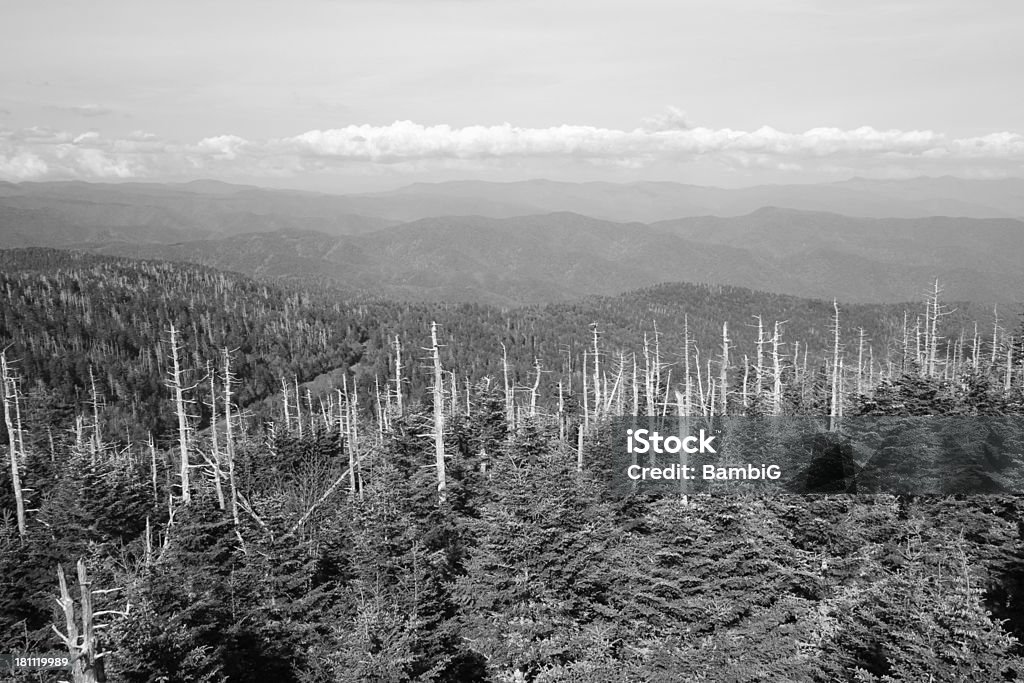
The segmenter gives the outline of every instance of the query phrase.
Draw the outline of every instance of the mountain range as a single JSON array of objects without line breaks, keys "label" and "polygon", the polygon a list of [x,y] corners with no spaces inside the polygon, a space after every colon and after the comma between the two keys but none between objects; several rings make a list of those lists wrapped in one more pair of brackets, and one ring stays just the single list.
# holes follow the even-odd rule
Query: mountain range
[{"label": "mountain range", "polygon": [[[1024,221],[1009,216],[1024,216],[1024,181],[971,181],[947,178],[922,178],[909,181],[854,180],[827,185],[775,186],[729,190],[664,183],[486,183],[474,181],[414,185],[385,194],[333,195],[268,189],[209,181],[178,184],[0,183],[0,247],[44,246],[79,249],[96,253],[192,262],[261,277],[331,283],[349,291],[407,299],[484,302],[501,306],[573,300],[588,295],[610,295],[663,282],[689,282],[739,286],[797,296],[861,302],[893,302],[919,299],[937,277],[949,298],[982,302],[1017,302],[1024,287]],[[929,207],[963,211],[960,216],[930,216]],[[707,211],[713,202],[714,214],[687,215],[687,211]],[[833,211],[807,210],[809,205],[825,205]]]}]

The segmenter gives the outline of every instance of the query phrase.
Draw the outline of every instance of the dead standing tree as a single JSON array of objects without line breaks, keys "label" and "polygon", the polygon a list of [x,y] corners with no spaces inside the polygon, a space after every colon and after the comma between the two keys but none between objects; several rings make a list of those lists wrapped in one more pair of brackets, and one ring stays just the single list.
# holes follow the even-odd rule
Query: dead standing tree
[{"label": "dead standing tree", "polygon": [[178,429],[180,460],[180,478],[182,502],[186,504],[191,502],[189,439],[190,429],[186,407],[188,402],[185,398],[185,392],[195,387],[185,387],[183,381],[183,372],[181,367],[179,355],[182,351],[182,347],[178,339],[178,331],[172,323],[169,328],[171,357],[172,362],[167,386],[171,389],[174,395],[175,409],[178,421]]},{"label": "dead standing tree", "polygon": [[56,568],[61,598],[55,599],[64,614],[66,633],[62,633],[56,626],[51,626],[68,649],[71,661],[72,680],[76,683],[102,683],[107,680],[105,675],[103,658],[106,653],[102,651],[97,631],[103,624],[96,624],[96,618],[110,614],[128,616],[130,605],[126,605],[125,611],[109,610],[94,611],[93,594],[111,592],[93,590],[84,561],[80,558],[77,563],[77,571],[81,629],[76,618],[75,601],[71,596],[63,567],[59,563]]},{"label": "dead standing tree", "polygon": [[840,348],[840,320],[838,302],[834,300],[833,305],[834,309],[833,328],[834,335],[831,384],[831,394],[829,418],[829,431],[835,431],[838,427],[838,421],[840,414],[841,389],[840,385],[841,379]]},{"label": "dead standing tree", "polygon": [[235,444],[234,444],[232,403],[233,399],[232,385],[235,379],[230,366],[231,353],[226,346],[223,350],[224,367],[223,372],[223,391],[225,431],[225,444],[228,469],[228,477],[232,516],[235,529],[240,541],[241,537],[239,529],[240,525],[238,511],[238,493],[235,472]]},{"label": "dead standing tree", "polygon": [[443,432],[444,427],[443,376],[437,334],[437,327],[436,322],[432,322],[431,327],[432,354],[434,374],[432,390],[433,396],[433,409],[434,425],[433,434],[435,449],[435,461],[438,482],[437,486],[439,503],[444,504],[446,497],[446,480]]},{"label": "dead standing tree", "polygon": [[12,405],[18,402],[17,386],[9,368],[5,350],[0,350],[0,395],[2,395],[5,423],[8,434],[11,475],[16,505],[17,523],[20,537],[24,539],[26,532],[24,495],[20,479],[20,461],[24,456],[20,449],[21,444],[20,433],[21,429],[20,420],[15,420],[12,415],[21,413],[15,408],[12,413]]}]

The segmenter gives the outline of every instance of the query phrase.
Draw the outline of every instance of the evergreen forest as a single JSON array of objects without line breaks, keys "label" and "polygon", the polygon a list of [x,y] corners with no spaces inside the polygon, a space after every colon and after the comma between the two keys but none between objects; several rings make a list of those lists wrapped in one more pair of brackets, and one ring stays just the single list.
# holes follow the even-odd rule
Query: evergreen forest
[{"label": "evergreen forest", "polygon": [[[954,417],[962,420],[1024,417],[1024,332],[1017,311],[943,299],[941,281],[921,282],[920,301],[879,305],[805,299],[724,286],[668,283],[615,296],[519,307],[399,301],[179,264],[35,248],[0,251],[0,353],[4,418],[0,431],[0,653],[64,653],[73,661],[67,671],[2,672],[11,681],[237,682],[434,681],[438,682],[797,681],[1024,681],[1024,501],[1010,485],[967,494],[758,492],[729,495],[612,491],[620,417],[808,417],[841,432],[844,419]],[[1020,458],[1016,442],[981,453],[991,461]],[[905,429],[910,459],[926,439]]]}]

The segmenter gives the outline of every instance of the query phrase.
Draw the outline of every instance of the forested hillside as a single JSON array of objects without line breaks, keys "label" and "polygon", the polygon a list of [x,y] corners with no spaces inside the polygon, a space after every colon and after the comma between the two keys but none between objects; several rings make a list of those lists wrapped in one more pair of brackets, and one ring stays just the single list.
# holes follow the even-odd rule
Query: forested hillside
[{"label": "forested hillside", "polygon": [[872,219],[768,208],[741,217],[697,217],[654,223],[617,223],[566,212],[498,219],[473,216],[432,217],[358,235],[332,235],[312,230],[273,231],[155,244],[145,241],[92,242],[87,247],[96,253],[197,263],[259,277],[283,278],[309,284],[330,283],[354,293],[364,289],[400,299],[489,303],[502,306],[575,300],[590,295],[611,295],[664,282],[699,282],[828,299],[840,291],[849,302],[896,302],[917,298],[923,284],[940,275],[951,296],[964,300],[1012,302],[1024,284],[1018,265],[1024,256],[1024,221],[948,218]]},{"label": "forested hillside", "polygon": [[0,476],[0,652],[65,652],[77,656],[75,680],[172,681],[805,681],[1018,680],[1022,675],[1024,543],[1017,495],[957,497],[874,495],[614,496],[606,475],[618,446],[609,424],[615,415],[757,416],[996,415],[1024,415],[1024,350],[1017,312],[945,302],[936,283],[921,282],[922,300],[898,306],[852,306],[721,287],[664,285],[626,295],[545,306],[501,309],[472,304],[401,303],[257,281],[207,268],[43,250],[0,252],[0,347],[3,351],[4,467]]}]

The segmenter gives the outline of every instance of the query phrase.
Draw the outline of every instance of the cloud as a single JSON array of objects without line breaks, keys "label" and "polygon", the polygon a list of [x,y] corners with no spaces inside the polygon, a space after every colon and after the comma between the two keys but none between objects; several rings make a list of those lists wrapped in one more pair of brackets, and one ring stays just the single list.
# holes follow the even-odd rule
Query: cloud
[{"label": "cloud", "polygon": [[106,116],[116,113],[115,109],[96,104],[80,104],[82,105],[58,106],[56,109],[79,116],[89,118]]},{"label": "cloud", "polygon": [[686,112],[670,105],[664,113],[643,119],[642,124],[645,130],[653,132],[675,130],[688,130],[694,128],[695,124],[688,118]]},{"label": "cloud", "polygon": [[309,131],[287,137],[253,140],[227,133],[188,142],[171,141],[141,130],[115,139],[92,131],[74,132],[39,127],[17,130],[0,130],[0,179],[66,178],[136,178],[231,174],[235,175],[274,176],[327,172],[339,168],[389,168],[394,171],[465,168],[469,172],[482,166],[543,164],[551,161],[612,169],[641,169],[647,166],[709,161],[737,169],[769,169],[779,173],[806,172],[829,173],[828,169],[848,168],[860,173],[898,168],[918,173],[951,172],[970,167],[972,173],[1017,174],[1024,172],[1024,135],[1016,132],[996,132],[977,137],[954,138],[932,130],[882,130],[867,126],[851,129],[820,127],[800,132],[784,132],[768,126],[749,131],[697,126],[680,109],[670,108],[665,113],[644,120],[636,129],[621,129],[569,124],[543,128],[518,127],[509,123],[458,127],[399,121],[386,125],[357,125]]}]

